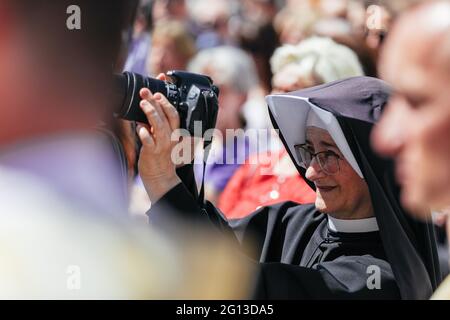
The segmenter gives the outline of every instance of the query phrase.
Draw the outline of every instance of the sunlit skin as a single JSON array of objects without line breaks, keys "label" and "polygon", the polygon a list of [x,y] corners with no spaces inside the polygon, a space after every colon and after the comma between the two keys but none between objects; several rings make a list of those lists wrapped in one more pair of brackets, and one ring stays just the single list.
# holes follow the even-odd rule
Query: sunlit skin
[{"label": "sunlit skin", "polygon": [[368,187],[365,181],[361,179],[344,157],[330,135],[327,131],[316,127],[307,127],[306,134],[308,148],[315,153],[331,150],[340,157],[339,162],[340,169],[336,174],[330,175],[324,172],[314,157],[306,172],[306,178],[314,183],[316,187],[316,196],[315,205],[318,210],[339,219],[360,219],[372,217],[374,214]]},{"label": "sunlit skin", "polygon": [[450,205],[450,50],[450,2],[438,2],[422,6],[404,15],[393,28],[381,56],[380,65],[381,77],[394,86],[394,93],[380,121],[373,131],[372,139],[374,148],[382,155],[394,158],[396,163],[396,178],[402,187],[401,200],[403,205],[416,214],[424,218],[429,217],[430,209],[436,210]]}]

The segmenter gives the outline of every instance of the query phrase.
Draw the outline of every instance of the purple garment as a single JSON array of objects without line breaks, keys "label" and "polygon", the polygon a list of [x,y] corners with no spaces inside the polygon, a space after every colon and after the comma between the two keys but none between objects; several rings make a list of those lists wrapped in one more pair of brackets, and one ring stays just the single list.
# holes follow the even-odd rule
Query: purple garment
[{"label": "purple garment", "polygon": [[148,55],[150,51],[151,45],[151,36],[147,33],[143,33],[133,40],[130,47],[127,59],[125,64],[124,71],[133,72],[145,75],[147,74],[146,65]]},{"label": "purple garment", "polygon": [[[211,187],[215,190],[222,191],[235,172],[245,161],[248,157],[250,152],[249,143],[248,139],[240,139],[234,138],[233,143],[227,143],[220,152],[211,152],[211,154],[207,161],[205,169],[205,186]],[[203,165],[201,159],[195,158],[194,171],[197,184],[199,187],[202,181]]]},{"label": "purple garment", "polygon": [[75,204],[88,208],[87,212],[95,212],[99,214],[105,214],[124,217],[127,213],[128,201],[125,189],[127,186],[115,153],[108,138],[101,132],[80,132],[71,134],[50,136],[32,139],[18,143],[11,147],[0,150],[0,170],[8,170],[12,172],[19,172],[35,178],[51,188],[69,203]]}]

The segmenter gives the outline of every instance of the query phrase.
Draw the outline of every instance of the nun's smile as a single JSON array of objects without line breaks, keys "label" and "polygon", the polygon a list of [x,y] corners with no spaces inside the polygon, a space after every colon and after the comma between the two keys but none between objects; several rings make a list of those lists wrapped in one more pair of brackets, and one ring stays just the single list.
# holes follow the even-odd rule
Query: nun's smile
[{"label": "nun's smile", "polygon": [[[344,157],[330,135],[326,130],[317,127],[309,126],[306,130],[306,142],[305,147],[311,155],[311,160],[307,167],[306,178],[314,182],[316,189],[316,197],[315,204],[317,209],[323,213],[327,213],[338,219],[361,219],[373,216],[373,210],[367,184],[354,170]],[[319,158],[318,153],[325,155]]]}]

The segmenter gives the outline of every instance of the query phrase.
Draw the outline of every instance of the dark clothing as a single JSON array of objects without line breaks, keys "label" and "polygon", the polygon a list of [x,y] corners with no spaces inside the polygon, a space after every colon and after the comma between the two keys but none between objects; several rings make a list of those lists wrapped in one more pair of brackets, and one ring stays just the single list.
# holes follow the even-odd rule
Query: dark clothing
[{"label": "dark clothing", "polygon": [[[357,233],[334,233],[328,229],[326,215],[316,211],[314,205],[300,205],[290,202],[262,208],[246,218],[227,221],[219,210],[208,202],[204,209],[200,208],[185,186],[181,184],[171,190],[154,205],[149,215],[152,224],[179,218],[200,222],[204,225],[213,225],[225,232],[233,232],[240,244],[252,243],[256,245],[256,255],[252,254],[251,258],[258,262],[258,270],[257,283],[253,298],[268,299],[400,299],[400,294],[381,242],[379,232]],[[380,288],[369,289],[367,283],[372,273],[369,266],[380,267]],[[175,204],[180,211],[169,210],[166,204]]]}]

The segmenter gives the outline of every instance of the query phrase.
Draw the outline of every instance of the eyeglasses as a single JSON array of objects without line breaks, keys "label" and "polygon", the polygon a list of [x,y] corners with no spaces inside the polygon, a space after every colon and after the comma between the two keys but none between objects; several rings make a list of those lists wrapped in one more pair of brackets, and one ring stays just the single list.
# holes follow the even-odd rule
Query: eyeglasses
[{"label": "eyeglasses", "polygon": [[313,153],[310,149],[307,144],[298,144],[294,146],[295,151],[296,149],[297,154],[302,161],[303,165],[307,168],[309,167],[314,157],[318,163],[319,163],[320,167],[326,174],[331,175],[338,173],[340,169],[339,164],[339,159],[343,159],[339,155],[334,152],[329,150],[316,153]]}]

